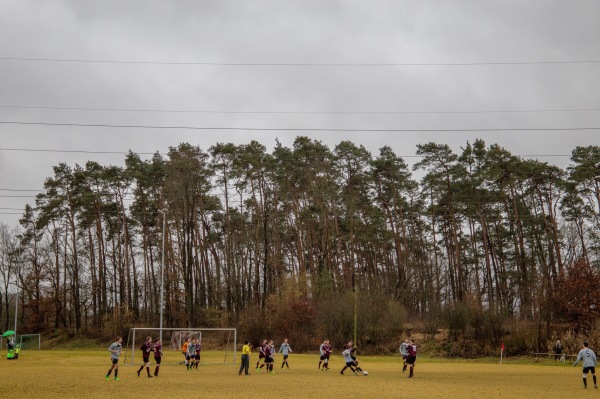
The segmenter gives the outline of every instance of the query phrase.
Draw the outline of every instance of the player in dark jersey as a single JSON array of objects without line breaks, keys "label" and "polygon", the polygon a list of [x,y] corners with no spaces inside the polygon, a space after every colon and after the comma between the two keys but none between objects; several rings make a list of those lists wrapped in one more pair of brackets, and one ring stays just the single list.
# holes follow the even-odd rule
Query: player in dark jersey
[{"label": "player in dark jersey", "polygon": [[408,356],[406,362],[409,366],[409,374],[408,378],[412,378],[414,375],[414,368],[416,360],[417,352],[417,348],[414,339],[410,339],[410,343],[407,349],[408,349]]},{"label": "player in dark jersey", "polygon": [[271,339],[268,344],[264,346],[264,352],[265,356],[264,361],[264,365],[266,365],[266,369],[268,373],[274,374],[273,367],[274,358],[273,360],[274,353],[274,349],[273,342]]},{"label": "player in dark jersey", "polygon": [[153,349],[152,339],[149,335],[146,340],[139,349],[142,351],[143,362],[142,366],[138,369],[137,374],[139,378],[140,374],[144,367],[146,367],[148,379],[149,378],[153,377],[150,373],[150,363],[149,358],[151,353]]},{"label": "player in dark jersey", "polygon": [[332,349],[330,343],[329,345],[329,340],[325,339],[323,342],[320,346],[319,351],[320,356],[319,367],[322,371],[327,371],[328,369],[328,364],[331,352]]},{"label": "player in dark jersey", "polygon": [[256,371],[259,372],[262,367],[264,367],[264,364],[260,365],[260,368],[259,365],[260,361],[265,359],[265,353],[264,351],[267,344],[267,339],[263,340],[262,344],[260,344],[258,348],[259,354],[257,363],[256,367]]},{"label": "player in dark jersey", "polygon": [[157,339],[157,340],[153,347],[154,357],[156,364],[155,370],[154,372],[154,376],[158,376],[160,366],[163,355],[162,348],[162,344],[160,339]]},{"label": "player in dark jersey", "polygon": [[201,355],[201,350],[202,352],[201,345],[199,338],[196,342],[195,349],[194,362],[195,360],[195,369],[198,370],[198,366],[200,361]]}]

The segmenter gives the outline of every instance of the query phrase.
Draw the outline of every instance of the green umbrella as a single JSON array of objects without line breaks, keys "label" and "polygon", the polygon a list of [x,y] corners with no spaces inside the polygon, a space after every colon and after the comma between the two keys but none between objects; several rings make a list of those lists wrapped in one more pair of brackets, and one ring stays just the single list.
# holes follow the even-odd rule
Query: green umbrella
[{"label": "green umbrella", "polygon": [[15,334],[15,332],[11,330],[9,330],[5,331],[2,335],[2,337],[5,337],[10,336]]}]

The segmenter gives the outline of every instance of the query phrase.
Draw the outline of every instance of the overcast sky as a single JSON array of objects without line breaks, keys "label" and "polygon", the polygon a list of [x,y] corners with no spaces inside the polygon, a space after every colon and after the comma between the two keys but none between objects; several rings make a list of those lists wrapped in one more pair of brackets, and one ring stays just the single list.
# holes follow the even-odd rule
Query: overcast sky
[{"label": "overcast sky", "polygon": [[[465,132],[405,132],[261,131],[248,128],[377,129],[518,129],[600,127],[600,1],[586,1],[446,1],[318,0],[228,1],[116,1],[0,0],[0,199],[0,223],[16,226],[20,211],[27,202],[33,204],[33,192],[11,190],[40,190],[55,165],[62,161],[73,165],[91,160],[122,166],[124,155],[18,151],[13,149],[52,150],[163,152],[183,141],[207,148],[218,142],[246,143],[255,139],[272,149],[276,139],[288,147],[299,134],[320,140],[331,148],[344,139],[363,145],[376,156],[380,147],[389,145],[400,155],[414,155],[417,144],[431,141],[448,144],[456,150],[477,138],[503,146],[516,155],[542,155],[538,159],[565,167],[570,162],[568,156],[576,145],[600,145],[600,130]],[[3,122],[18,122],[247,128],[233,131],[20,125]],[[108,62],[65,62],[57,60],[114,61]],[[485,111],[535,111],[539,112],[489,112]]]}]

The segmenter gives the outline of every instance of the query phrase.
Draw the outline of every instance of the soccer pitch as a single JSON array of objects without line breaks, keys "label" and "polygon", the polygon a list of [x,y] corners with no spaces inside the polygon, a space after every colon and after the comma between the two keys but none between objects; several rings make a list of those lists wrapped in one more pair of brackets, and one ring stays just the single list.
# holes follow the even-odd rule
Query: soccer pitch
[{"label": "soccer pitch", "polygon": [[[303,355],[292,354],[289,359],[290,369],[280,369],[282,356],[275,356],[275,374],[268,374],[263,369],[258,374],[255,369],[257,355],[252,354],[250,376],[238,376],[238,364],[200,365],[199,370],[186,371],[185,366],[174,364],[182,359],[179,352],[167,352],[158,377],[148,378],[144,369],[140,377],[136,374],[140,359],[136,356],[136,366],[120,365],[119,374],[120,381],[106,381],[104,377],[110,365],[109,352],[105,350],[67,350],[23,351],[17,361],[0,360],[0,398],[147,398],[168,396],[169,398],[192,397],[227,398],[313,398],[326,397],[395,398],[554,398],[600,396],[600,390],[594,390],[590,375],[587,391],[582,389],[581,368],[563,364],[518,364],[509,360],[502,364],[479,361],[462,361],[418,359],[415,369],[415,378],[407,379],[408,373],[401,373],[401,359],[397,357],[375,357],[359,356],[360,366],[369,372],[368,376],[354,376],[348,369],[343,377],[339,372],[344,364],[338,352],[332,356],[330,371],[319,371],[317,354]],[[151,372],[155,371],[153,358]]]}]

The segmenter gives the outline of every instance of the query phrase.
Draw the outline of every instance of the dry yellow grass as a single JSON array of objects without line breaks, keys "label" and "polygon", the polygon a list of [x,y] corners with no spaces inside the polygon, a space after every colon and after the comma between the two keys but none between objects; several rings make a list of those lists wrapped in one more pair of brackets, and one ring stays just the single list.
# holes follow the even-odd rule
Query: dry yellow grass
[{"label": "dry yellow grass", "polygon": [[[198,371],[187,372],[184,366],[173,364],[180,359],[179,353],[168,353],[158,378],[147,379],[145,372],[138,378],[136,373],[137,367],[120,365],[119,381],[105,381],[104,376],[110,365],[107,350],[68,350],[22,351],[20,359],[16,361],[0,360],[0,397],[13,398],[160,398],[166,395],[170,398],[199,397],[218,398],[348,398],[512,398],[585,398],[600,395],[591,382],[587,391],[582,390],[581,367],[574,368],[567,365],[514,364],[509,361],[502,365],[480,361],[455,361],[418,359],[415,378],[409,379],[402,372],[399,357],[359,357],[361,366],[370,372],[368,376],[339,375],[343,363],[340,355],[333,356],[330,372],[317,370],[318,356],[291,354],[289,361],[291,370],[280,370],[281,356],[276,357],[275,374],[257,373],[252,367],[250,376],[237,376],[238,365],[201,365]],[[251,366],[255,366],[256,356],[252,356]]]}]

